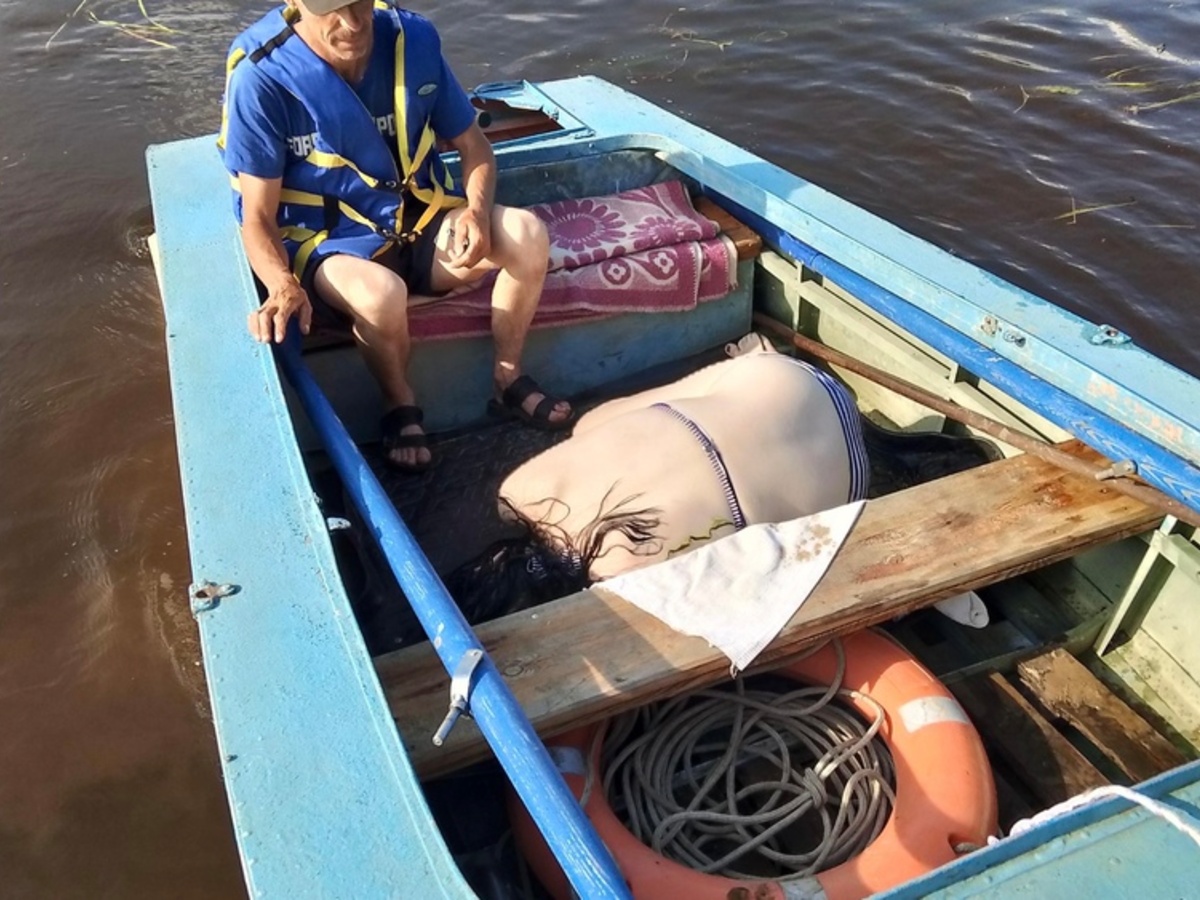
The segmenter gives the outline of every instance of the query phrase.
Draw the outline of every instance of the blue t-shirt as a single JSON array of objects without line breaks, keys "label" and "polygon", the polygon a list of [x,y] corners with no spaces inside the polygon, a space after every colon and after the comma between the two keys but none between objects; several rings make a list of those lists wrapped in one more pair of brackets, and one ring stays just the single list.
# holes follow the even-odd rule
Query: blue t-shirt
[{"label": "blue t-shirt", "polygon": [[[246,59],[233,70],[225,103],[228,117],[225,147],[225,165],[229,171],[270,179],[285,176],[287,166],[301,162],[314,148],[315,123],[302,103]],[[460,135],[475,121],[475,110],[441,54],[440,39],[429,20],[403,9],[400,13],[405,33],[405,64],[409,103],[407,118],[410,153],[416,148],[426,118],[439,138],[452,139]],[[375,13],[375,42],[363,81],[353,87],[396,156],[394,100],[395,64],[394,28],[383,13]]]}]

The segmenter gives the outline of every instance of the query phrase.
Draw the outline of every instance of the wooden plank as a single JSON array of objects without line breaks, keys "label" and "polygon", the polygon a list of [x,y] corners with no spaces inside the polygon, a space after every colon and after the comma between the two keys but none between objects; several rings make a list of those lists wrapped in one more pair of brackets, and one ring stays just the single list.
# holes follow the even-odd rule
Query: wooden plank
[{"label": "wooden plank", "polygon": [[[817,641],[875,624],[966,590],[986,585],[1068,556],[1085,547],[1145,530],[1161,518],[1152,510],[1096,481],[1068,474],[1034,457],[1020,457],[1001,461],[870,501],[850,538],[813,594],[759,660],[765,666],[780,663]],[[678,634],[650,615],[601,590],[585,592],[481,626],[476,631],[540,733],[554,734],[663,697],[716,683],[728,677],[728,660],[704,641]],[[425,776],[445,772],[485,757],[489,751],[472,722],[460,722],[444,746],[436,750],[429,740],[448,707],[448,678],[430,647],[423,643],[376,660],[393,713],[419,773]]]},{"label": "wooden plank", "polygon": [[727,235],[733,242],[737,250],[739,260],[753,259],[762,252],[762,238],[748,226],[737,220],[734,216],[707,197],[701,196],[694,199],[694,207],[702,215],[716,222],[721,232]]},{"label": "wooden plank", "polygon": [[1003,759],[1044,806],[1049,806],[1082,792],[1109,783],[1102,773],[1089,761],[1007,681],[998,672],[963,680],[950,688],[969,714],[991,752]]},{"label": "wooden plank", "polygon": [[1085,666],[1065,650],[1055,650],[1018,664],[1019,677],[1048,711],[1073,725],[1135,782],[1141,782],[1187,762],[1185,756],[1160,734],[1142,717],[1105,687]]}]

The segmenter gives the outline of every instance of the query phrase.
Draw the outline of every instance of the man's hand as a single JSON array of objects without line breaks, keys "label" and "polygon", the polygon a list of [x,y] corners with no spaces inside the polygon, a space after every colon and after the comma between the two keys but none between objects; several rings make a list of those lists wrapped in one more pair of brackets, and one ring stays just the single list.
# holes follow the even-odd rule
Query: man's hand
[{"label": "man's hand", "polygon": [[454,221],[449,232],[449,264],[451,268],[468,269],[474,266],[489,255],[491,251],[490,226],[490,216],[483,215],[468,206]]},{"label": "man's hand", "polygon": [[492,146],[477,123],[473,122],[462,134],[450,140],[451,145],[460,153],[463,186],[468,206],[453,220],[448,251],[450,268],[469,269],[491,254],[491,218],[495,181],[495,161]]},{"label": "man's hand", "polygon": [[260,343],[281,342],[285,339],[289,319],[297,315],[302,333],[308,334],[311,326],[312,308],[308,296],[293,274],[276,219],[282,187],[282,178],[266,179],[239,173],[239,187],[242,197],[243,218],[241,236],[251,268],[266,287],[269,294],[258,311],[249,314],[247,322],[250,334]]},{"label": "man's hand", "polygon": [[311,327],[312,307],[306,292],[294,278],[289,276],[278,283],[258,310],[249,314],[247,322],[250,333],[259,343],[281,343],[285,337],[289,320],[295,315],[298,319],[301,332],[308,335]]}]

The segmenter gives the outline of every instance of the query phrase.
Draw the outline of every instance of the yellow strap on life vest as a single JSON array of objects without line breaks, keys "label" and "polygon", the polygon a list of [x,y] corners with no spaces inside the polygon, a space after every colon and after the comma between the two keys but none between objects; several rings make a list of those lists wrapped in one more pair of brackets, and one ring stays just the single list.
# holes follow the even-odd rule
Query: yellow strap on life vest
[{"label": "yellow strap on life vest", "polygon": [[[226,68],[225,101],[222,105],[222,122],[217,142],[220,149],[224,150],[226,142],[228,122],[227,106],[229,82],[235,69],[247,57],[247,53],[241,48],[234,50],[227,59]],[[290,6],[283,10],[282,15],[286,25],[292,27],[299,18],[300,12],[298,8]]]},{"label": "yellow strap on life vest", "polygon": [[227,59],[226,67],[225,100],[222,104],[222,114],[220,131],[217,142],[220,149],[225,149],[228,125],[228,97],[229,83],[234,70],[248,55],[240,48],[233,51]]},{"label": "yellow strap on life vest", "polygon": [[287,239],[300,241],[300,245],[296,250],[295,257],[292,261],[292,274],[296,276],[296,281],[300,281],[304,276],[304,270],[308,268],[308,262],[313,252],[329,238],[329,232],[314,232],[310,229],[286,227],[281,229],[280,233]]},{"label": "yellow strap on life vest", "polygon": [[341,167],[349,168],[365,183],[373,189],[378,189],[381,183],[378,179],[360,170],[354,162],[336,153],[323,151],[314,149],[306,156],[305,161],[315,166],[329,169]]},{"label": "yellow strap on life vest", "polygon": [[[394,102],[397,136],[397,147],[401,170],[407,189],[427,206],[409,233],[414,237],[421,234],[441,210],[465,205],[465,199],[445,193],[454,188],[453,180],[446,171],[444,185],[433,178],[432,189],[419,187],[414,178],[435,148],[436,136],[427,121],[424,125],[415,152],[410,155],[407,122],[408,105],[405,60],[405,34],[402,27],[397,37],[395,47],[395,79]],[[397,231],[401,230],[402,203],[397,212]]]},{"label": "yellow strap on life vest", "polygon": [[[280,188],[280,202],[289,204],[320,208],[325,207],[325,198],[321,195],[288,188]],[[374,231],[378,231],[378,227],[367,217],[360,213],[346,202],[339,200],[338,205],[341,213],[357,223],[369,228]],[[231,189],[240,194],[240,184],[237,176],[230,176]],[[305,230],[292,228],[292,230]],[[284,233],[289,229],[285,228]]]}]

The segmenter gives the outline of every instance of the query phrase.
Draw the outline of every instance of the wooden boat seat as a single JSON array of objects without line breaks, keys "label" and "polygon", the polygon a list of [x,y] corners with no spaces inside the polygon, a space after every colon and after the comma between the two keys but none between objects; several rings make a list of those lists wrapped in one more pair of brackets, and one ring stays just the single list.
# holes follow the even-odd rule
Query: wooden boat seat
[{"label": "wooden boat seat", "polygon": [[718,224],[720,231],[732,240],[736,248],[739,261],[752,260],[761,253],[763,244],[761,237],[748,226],[737,219],[730,213],[705,196],[694,198],[693,205],[697,211]]},{"label": "wooden boat seat", "polygon": [[[1088,548],[1152,528],[1162,515],[1101,483],[1072,475],[1034,457],[1024,456],[992,463],[870,501],[851,536],[820,585],[758,661],[755,668],[779,665],[815,642],[873,625],[945,598],[1056,562]],[[668,696],[714,684],[728,677],[728,660],[702,640],[681,635],[635,607],[588,590],[537,608],[488,623],[476,631],[540,734],[547,736]],[[435,748],[430,739],[447,710],[449,679],[430,646],[424,643],[376,659],[376,664],[391,710],[418,774],[427,779],[485,758],[490,751],[472,722],[461,719],[442,748]],[[1066,447],[1083,458],[1095,458],[1091,451],[1073,442]]]}]

